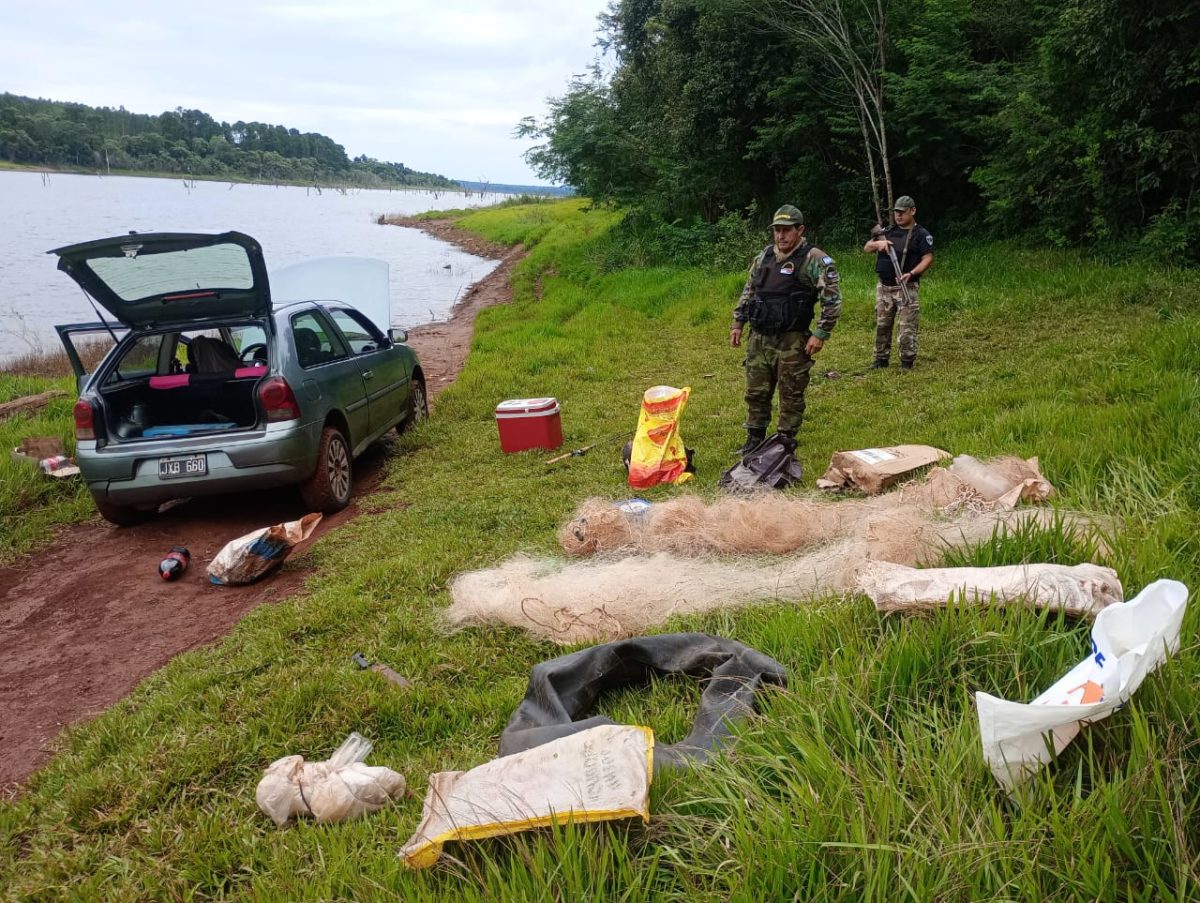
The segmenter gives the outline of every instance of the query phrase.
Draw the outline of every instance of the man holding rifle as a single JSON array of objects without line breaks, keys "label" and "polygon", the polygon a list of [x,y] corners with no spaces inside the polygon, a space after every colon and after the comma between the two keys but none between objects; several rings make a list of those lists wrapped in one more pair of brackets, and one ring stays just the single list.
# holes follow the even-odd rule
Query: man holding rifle
[{"label": "man holding rifle", "polygon": [[864,246],[864,251],[877,254],[876,269],[879,279],[876,291],[876,338],[872,369],[888,367],[894,322],[899,319],[898,344],[901,369],[911,370],[916,360],[919,323],[919,283],[921,275],[931,266],[933,259],[933,238],[928,231],[915,222],[916,204],[911,196],[899,197],[893,209],[894,224],[886,229],[876,226],[869,241]]}]

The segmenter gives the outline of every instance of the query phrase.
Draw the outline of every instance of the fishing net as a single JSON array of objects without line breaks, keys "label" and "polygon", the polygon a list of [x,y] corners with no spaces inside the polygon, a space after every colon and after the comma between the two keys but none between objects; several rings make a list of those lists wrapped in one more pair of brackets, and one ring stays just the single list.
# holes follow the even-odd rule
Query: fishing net
[{"label": "fishing net", "polygon": [[[585,562],[515,557],[495,568],[465,573],[453,581],[447,618],[451,625],[508,624],[563,644],[613,640],[638,635],[676,615],[685,615],[767,601],[804,602],[852,591],[863,568],[874,559],[907,565],[939,563],[946,550],[974,546],[991,538],[996,532],[1034,525],[1046,526],[1065,517],[1061,512],[1035,509],[963,513],[948,519],[908,508],[861,514],[862,503],[815,506],[849,513],[837,516],[856,517],[861,530],[818,545],[805,553],[780,558],[750,557],[723,560],[690,556],[698,546],[684,545],[683,550],[645,547],[640,554],[618,559],[599,557]],[[675,526],[690,528],[704,504],[677,506],[672,515]],[[772,540],[786,546],[786,537]],[[670,533],[653,533],[661,540]],[[836,520],[829,523],[844,530]]]},{"label": "fishing net", "polygon": [[1004,458],[985,464],[967,456],[959,456],[950,469],[936,468],[925,477],[887,495],[833,501],[760,492],[749,496],[728,497],[709,503],[696,496],[686,496],[645,507],[615,506],[605,499],[587,499],[558,533],[560,545],[569,556],[584,556],[611,551],[668,552],[680,555],[723,554],[784,554],[809,549],[827,541],[871,531],[877,543],[887,544],[889,530],[899,531],[894,541],[908,541],[903,534],[912,518],[927,520],[940,513],[981,513],[1011,509],[1021,500],[1044,501],[1054,490],[1038,471],[1036,459]]}]

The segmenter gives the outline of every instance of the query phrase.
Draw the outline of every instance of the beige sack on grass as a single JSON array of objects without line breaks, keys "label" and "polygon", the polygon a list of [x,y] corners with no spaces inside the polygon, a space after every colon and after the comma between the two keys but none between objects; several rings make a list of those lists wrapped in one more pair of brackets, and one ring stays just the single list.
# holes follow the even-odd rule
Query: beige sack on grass
[{"label": "beige sack on grass", "polygon": [[407,866],[420,869],[435,863],[447,841],[477,840],[551,825],[637,818],[649,821],[649,787],[653,772],[654,735],[648,727],[603,725],[492,761],[466,772],[444,772],[431,775],[421,823],[400,852]]},{"label": "beige sack on grass", "polygon": [[882,561],[871,561],[858,574],[857,588],[871,599],[878,610],[886,612],[943,607],[964,598],[968,604],[1003,604],[1015,602],[1085,616],[1093,616],[1109,605],[1123,601],[1123,590],[1116,572],[1110,568],[1087,564],[1068,566],[1052,564],[1032,564],[983,568],[940,568],[918,569]]},{"label": "beige sack on grass", "polygon": [[261,810],[280,827],[293,816],[312,815],[317,822],[339,822],[378,810],[392,800],[403,795],[406,786],[404,777],[386,767],[365,765],[364,761],[371,751],[372,742],[353,732],[327,761],[306,763],[301,755],[290,755],[274,761],[267,769],[256,790],[256,800]]}]

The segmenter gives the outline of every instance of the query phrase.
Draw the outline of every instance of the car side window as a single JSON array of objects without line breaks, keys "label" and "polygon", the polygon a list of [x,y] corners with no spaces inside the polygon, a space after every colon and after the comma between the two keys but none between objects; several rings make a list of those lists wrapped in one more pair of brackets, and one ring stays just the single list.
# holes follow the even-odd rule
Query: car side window
[{"label": "car side window", "polygon": [[109,384],[117,383],[130,379],[156,375],[158,371],[160,351],[164,338],[161,333],[138,337],[127,346],[116,366],[105,381]]},{"label": "car side window", "polygon": [[347,352],[341,341],[334,332],[328,321],[316,311],[308,311],[294,315],[290,320],[298,359],[300,367],[307,368],[316,366],[347,357]]},{"label": "car side window", "polygon": [[329,311],[331,317],[350,345],[352,353],[361,354],[378,350],[389,343],[379,329],[364,315],[357,311],[347,309],[337,308]]}]

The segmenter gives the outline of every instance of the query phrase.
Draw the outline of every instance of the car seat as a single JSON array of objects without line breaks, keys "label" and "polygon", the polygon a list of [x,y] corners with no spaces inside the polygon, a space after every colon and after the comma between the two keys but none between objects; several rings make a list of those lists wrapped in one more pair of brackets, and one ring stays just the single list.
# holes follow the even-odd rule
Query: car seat
[{"label": "car seat", "polygon": [[187,348],[189,367],[194,373],[230,373],[242,366],[242,362],[234,349],[221,339],[204,336],[196,336],[189,341]]},{"label": "car seat", "polygon": [[320,338],[316,332],[310,328],[304,327],[297,327],[294,331],[295,341],[299,363],[303,367],[312,366],[322,362],[324,357],[322,351]]}]

